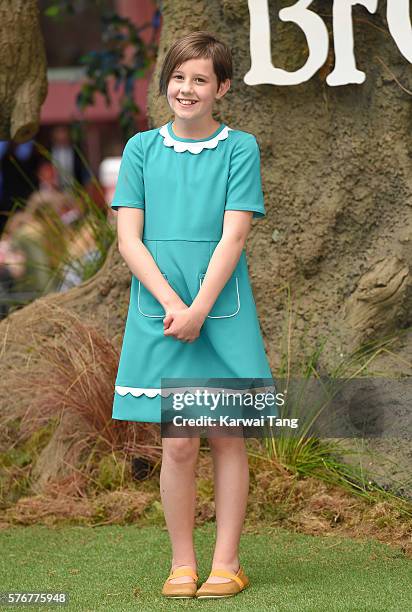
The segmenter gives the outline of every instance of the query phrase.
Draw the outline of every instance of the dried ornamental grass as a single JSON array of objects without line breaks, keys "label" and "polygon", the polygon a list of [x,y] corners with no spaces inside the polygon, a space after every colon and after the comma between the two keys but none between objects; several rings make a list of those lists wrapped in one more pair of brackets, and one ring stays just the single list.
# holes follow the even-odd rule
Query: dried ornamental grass
[{"label": "dried ornamental grass", "polygon": [[[131,423],[112,420],[113,392],[119,357],[118,351],[102,331],[80,320],[78,316],[63,308],[49,303],[44,305],[48,312],[42,312],[53,332],[45,336],[35,324],[36,333],[27,328],[26,343],[30,351],[24,370],[20,367],[10,371],[7,380],[8,393],[25,399],[25,409],[20,412],[19,439],[25,439],[55,416],[68,412],[79,418],[79,431],[95,442],[99,441],[102,448],[107,451],[122,449],[154,461],[160,458],[160,441],[158,429],[150,423]],[[10,424],[13,414],[0,418],[0,425]]]}]

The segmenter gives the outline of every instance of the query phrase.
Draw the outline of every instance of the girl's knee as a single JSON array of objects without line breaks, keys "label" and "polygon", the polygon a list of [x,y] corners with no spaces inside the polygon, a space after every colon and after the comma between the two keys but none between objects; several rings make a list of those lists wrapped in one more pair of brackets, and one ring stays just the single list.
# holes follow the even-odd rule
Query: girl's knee
[{"label": "girl's knee", "polygon": [[184,463],[196,460],[198,454],[200,442],[199,438],[189,437],[191,438],[163,438],[162,442],[163,450],[163,455],[175,462]]},{"label": "girl's knee", "polygon": [[208,440],[211,450],[215,452],[228,452],[241,451],[245,449],[245,441],[243,437],[232,436],[228,437],[223,437],[217,436],[208,438]]}]

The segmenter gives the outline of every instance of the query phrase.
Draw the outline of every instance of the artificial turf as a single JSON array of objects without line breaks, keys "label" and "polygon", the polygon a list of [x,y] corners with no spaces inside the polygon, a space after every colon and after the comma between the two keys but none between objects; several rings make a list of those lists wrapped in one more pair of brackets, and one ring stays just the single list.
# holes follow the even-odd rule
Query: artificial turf
[{"label": "artificial turf", "polygon": [[[167,531],[159,527],[118,526],[90,527],[73,526],[52,528],[40,526],[14,527],[0,531],[0,591],[67,592],[69,597],[68,605],[19,606],[19,609],[99,611],[148,611],[190,609],[252,611],[375,612],[412,610],[412,562],[400,551],[372,540],[358,541],[342,537],[320,537],[292,533],[282,529],[264,530],[257,534],[243,533],[240,545],[240,561],[251,581],[250,587],[232,598],[197,600],[186,599],[170,600],[159,593],[170,569],[171,551]],[[214,523],[196,527],[194,539],[198,561],[199,585],[208,577],[215,535]],[[10,605],[1,609],[18,609]]]}]

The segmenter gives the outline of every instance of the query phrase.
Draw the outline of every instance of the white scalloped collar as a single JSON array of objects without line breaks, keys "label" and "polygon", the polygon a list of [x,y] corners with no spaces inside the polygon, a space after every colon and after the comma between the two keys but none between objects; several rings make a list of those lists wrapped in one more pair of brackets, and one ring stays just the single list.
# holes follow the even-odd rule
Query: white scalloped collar
[{"label": "white scalloped collar", "polygon": [[226,139],[228,137],[229,131],[233,129],[227,126],[226,126],[215,136],[206,140],[194,141],[190,142],[176,139],[171,136],[168,129],[168,122],[159,129],[159,133],[163,138],[163,144],[168,147],[173,147],[176,152],[181,152],[188,151],[193,154],[198,154],[204,149],[212,149],[217,147],[219,141]]}]

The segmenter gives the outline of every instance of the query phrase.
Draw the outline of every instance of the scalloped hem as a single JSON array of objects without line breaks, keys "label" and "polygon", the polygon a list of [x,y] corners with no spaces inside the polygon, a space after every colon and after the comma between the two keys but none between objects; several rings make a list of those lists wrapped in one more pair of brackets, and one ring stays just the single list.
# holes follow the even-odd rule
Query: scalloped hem
[{"label": "scalloped hem", "polygon": [[119,395],[124,396],[129,393],[135,397],[139,397],[142,395],[152,398],[161,395],[161,389],[153,388],[140,388],[130,387],[115,385],[115,390]]},{"label": "scalloped hem", "polygon": [[158,394],[148,398],[143,392],[140,396],[135,397],[130,393],[126,393],[123,396],[116,392],[114,398],[112,412],[112,419],[122,421],[137,422],[156,423],[160,424],[161,420],[161,414],[162,398]]},{"label": "scalloped hem", "polygon": [[[222,390],[221,387],[202,387],[198,386],[190,387],[185,387],[184,391],[179,387],[167,389],[155,388],[140,388],[117,385],[115,385],[115,390],[119,395],[124,396],[130,394],[135,397],[140,397],[143,395],[147,397],[152,398],[159,396],[168,397],[173,393],[191,393],[195,390],[201,389],[208,390]],[[272,385],[270,386],[253,388],[254,392],[275,391],[276,393],[276,387]],[[243,390],[230,388],[225,388],[224,391],[245,394],[250,393],[250,389]]]},{"label": "scalloped hem", "polygon": [[[115,385],[115,389],[112,413],[112,419],[117,420],[135,422],[147,422],[161,424],[163,414],[163,423],[170,407],[171,401],[162,399],[162,389],[152,388],[140,388]],[[174,392],[182,393],[181,388],[167,389],[163,389],[166,397],[170,396]],[[184,393],[191,392],[190,388],[186,387]],[[192,387],[192,389],[199,389],[199,387]],[[170,414],[173,414],[173,410],[170,410]],[[244,390],[245,394],[250,391]],[[233,390],[238,392],[240,390]],[[211,387],[206,388],[211,389]]]}]

